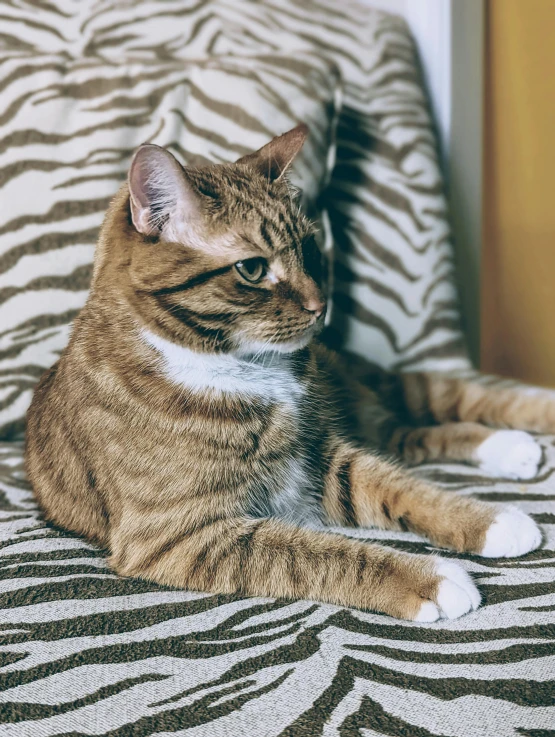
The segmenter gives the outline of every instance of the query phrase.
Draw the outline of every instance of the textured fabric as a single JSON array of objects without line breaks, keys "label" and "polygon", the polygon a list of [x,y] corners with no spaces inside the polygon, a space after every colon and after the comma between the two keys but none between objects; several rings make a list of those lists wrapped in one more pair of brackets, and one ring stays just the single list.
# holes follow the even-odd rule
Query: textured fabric
[{"label": "textured fabric", "polygon": [[[194,129],[175,80],[185,73],[185,63],[216,55],[281,54],[280,86],[301,53],[317,51],[339,67],[344,80],[344,103],[338,129],[338,158],[327,197],[336,243],[334,341],[385,366],[452,368],[466,366],[458,320],[449,230],[433,132],[409,34],[402,21],[346,1],[242,0],[58,0],[54,2],[3,2],[0,14],[0,236],[4,239],[0,252],[0,403],[5,426],[18,427],[40,367],[54,361],[66,338],[69,322],[85,298],[93,246],[102,212],[123,175],[133,146],[147,138],[175,143],[174,151],[206,154],[205,137]],[[419,471],[447,487],[491,501],[517,503],[544,528],[545,546],[521,560],[499,561],[465,557],[463,563],[480,585],[485,605],[462,620],[426,625],[399,622],[384,616],[320,604],[204,595],[116,577],[106,568],[105,553],[41,522],[23,475],[21,444],[0,445],[0,736],[21,737],[60,735],[146,735],[183,734],[199,737],[339,737],[388,735],[394,737],[544,737],[554,733],[555,611],[555,450],[553,438],[544,438],[545,459],[538,482],[526,485],[479,478],[471,468],[431,466]],[[274,128],[261,129],[249,119],[240,124],[250,135],[210,137],[210,159],[238,154],[263,142]],[[357,537],[381,540],[404,551],[431,553],[433,548],[409,534],[359,531]],[[63,311],[52,310],[52,285],[44,283],[36,258],[56,275],[67,303]],[[85,114],[76,147],[63,137],[75,105]],[[19,290],[33,291],[46,307],[26,317],[26,301],[14,302]],[[41,137],[42,111],[56,107],[58,127]],[[198,109],[218,116],[205,89],[197,84]],[[303,89],[325,86],[318,60]],[[114,87],[83,83],[98,71]],[[15,192],[27,211],[7,204],[7,191]],[[163,128],[148,116],[162,109]]]},{"label": "textured fabric", "polygon": [[[485,602],[478,611],[459,620],[427,625],[400,622],[385,616],[314,603],[208,595],[167,589],[142,581],[115,577],[106,567],[104,554],[70,535],[45,526],[37,517],[34,503],[22,476],[21,449],[16,443],[0,446],[0,734],[12,737],[63,735],[140,735],[183,734],[201,737],[294,737],[372,735],[423,737],[548,737],[555,723],[555,541],[554,488],[555,450],[551,437],[543,441],[546,456],[537,482],[528,485],[480,479],[471,468],[433,466],[425,474],[452,489],[475,494],[484,501],[516,502],[543,527],[545,546],[519,560],[490,560],[464,556],[462,563],[478,582]],[[358,531],[358,537],[381,540],[401,550],[429,554],[434,550],[411,534]]]},{"label": "textured fabric", "polygon": [[[249,0],[161,0],[141,2],[63,0],[50,4],[24,0],[5,4],[2,17],[0,83],[5,112],[0,123],[0,349],[0,437],[11,437],[20,430],[33,386],[44,367],[51,365],[66,341],[70,322],[85,299],[93,247],[103,210],[124,174],[133,147],[146,139],[172,144],[184,157],[190,151],[215,161],[255,147],[270,135],[282,131],[293,117],[314,121],[307,106],[310,95],[325,86],[321,69],[335,63],[344,79],[344,107],[339,120],[337,165],[326,198],[336,242],[334,309],[329,341],[386,367],[452,369],[467,366],[459,325],[449,228],[434,135],[410,34],[402,20],[350,2],[327,0],[298,4],[292,0],[253,2]],[[264,73],[265,61],[253,59],[249,74],[263,76],[264,109],[278,108],[275,117],[261,125],[257,111],[247,107],[242,93],[232,102],[226,95],[234,89],[217,78],[196,86],[175,85],[188,74],[182,65],[211,57],[282,55],[278,71]],[[301,71],[301,53],[316,53],[329,61],[312,61],[317,71]],[[308,147],[304,159],[307,165],[322,166],[321,151]]]},{"label": "textured fabric", "polygon": [[[194,63],[178,61],[121,64],[67,63],[58,55],[8,58],[0,70],[7,87],[1,93],[8,111],[2,134],[5,142],[0,229],[0,437],[9,437],[23,430],[24,415],[37,379],[56,359],[67,342],[71,320],[86,300],[97,231],[109,202],[126,174],[133,150],[145,140],[167,147],[189,164],[235,160],[304,119],[310,126],[310,138],[295,163],[290,179],[302,189],[307,212],[317,217],[317,203],[331,167],[339,81],[333,65],[319,57],[299,54],[292,58],[279,56],[215,59]],[[323,245],[332,246],[330,236]]]}]

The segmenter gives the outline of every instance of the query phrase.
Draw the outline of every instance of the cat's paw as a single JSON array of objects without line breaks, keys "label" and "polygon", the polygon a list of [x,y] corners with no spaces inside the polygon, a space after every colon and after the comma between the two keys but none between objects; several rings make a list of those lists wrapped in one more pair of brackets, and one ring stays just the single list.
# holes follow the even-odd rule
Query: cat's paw
[{"label": "cat's paw", "polygon": [[442,619],[454,619],[478,608],[481,599],[479,592],[470,577],[462,567],[456,563],[438,558],[435,562],[436,574],[439,578],[437,585],[437,592],[432,600],[424,600],[414,620],[418,622],[432,622]]},{"label": "cat's paw", "polygon": [[500,430],[491,434],[476,450],[474,456],[475,461],[479,468],[487,474],[499,477],[523,480],[531,479],[537,475],[542,456],[542,449],[533,437],[526,432],[514,430]]},{"label": "cat's paw", "polygon": [[515,507],[509,507],[499,512],[490,526],[486,533],[485,543],[480,555],[484,557],[498,558],[503,557],[519,557],[539,547],[542,541],[541,531],[532,519]]}]

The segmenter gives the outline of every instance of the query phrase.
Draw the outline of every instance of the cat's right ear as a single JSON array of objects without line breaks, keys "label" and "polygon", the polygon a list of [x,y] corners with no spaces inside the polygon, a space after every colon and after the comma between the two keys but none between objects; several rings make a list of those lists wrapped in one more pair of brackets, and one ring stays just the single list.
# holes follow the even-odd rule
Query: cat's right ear
[{"label": "cat's right ear", "polygon": [[267,144],[257,151],[240,158],[236,163],[250,166],[271,181],[281,179],[291,165],[303,146],[308,134],[308,126],[302,122],[294,128],[279,136],[275,137]]},{"label": "cat's right ear", "polygon": [[199,212],[198,198],[187,181],[181,165],[168,151],[154,144],[142,144],[133,157],[128,177],[131,215],[134,226],[141,234],[149,236],[158,235],[165,229],[177,234],[198,218]]}]

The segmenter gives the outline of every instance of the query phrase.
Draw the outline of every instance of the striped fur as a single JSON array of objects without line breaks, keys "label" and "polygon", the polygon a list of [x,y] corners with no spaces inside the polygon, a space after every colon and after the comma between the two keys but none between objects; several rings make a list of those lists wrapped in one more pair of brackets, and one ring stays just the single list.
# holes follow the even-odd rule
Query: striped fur
[{"label": "striped fur", "polygon": [[[365,428],[352,427],[347,407],[380,406],[379,397],[368,390],[363,397],[349,370],[313,341],[325,321],[320,259],[311,224],[292,199],[285,174],[303,145],[308,130],[302,124],[234,163],[184,169],[168,151],[150,144],[137,149],[127,180],[112,202],[100,232],[90,297],[76,321],[70,343],[55,366],[40,381],[28,413],[27,458],[29,477],[48,520],[110,548],[112,568],[120,574],[202,591],[307,598],[377,610],[405,619],[456,617],[479,605],[478,591],[453,563],[442,578],[444,562],[397,555],[382,547],[358,545],[325,532],[306,529],[307,522],[399,529],[420,533],[436,545],[462,553],[517,556],[539,547],[542,537],[529,517],[451,495],[416,480],[374,452],[353,443]],[[494,470],[505,450],[512,454],[525,439],[537,450],[535,442],[523,433],[501,435],[477,425],[464,430],[468,437],[462,456],[460,440],[445,428],[424,430],[418,446],[431,450],[435,439],[441,457],[488,463]],[[418,417],[421,405],[440,415],[465,405],[442,377],[407,375],[403,378],[407,410]],[[510,415],[513,400],[503,400],[498,422]],[[490,389],[480,399],[494,407],[500,398]],[[401,443],[410,448],[410,432]]]},{"label": "striped fur", "polygon": [[[0,624],[3,664],[0,673],[0,722],[5,735],[20,737],[37,734],[152,734],[182,730],[206,737],[252,734],[252,724],[264,725],[265,735],[338,735],[358,732],[489,736],[515,732],[549,734],[554,716],[552,697],[555,586],[554,439],[543,438],[545,458],[538,481],[526,484],[490,480],[467,466],[424,466],[418,473],[449,490],[504,504],[516,502],[542,525],[545,547],[519,560],[466,559],[463,564],[481,586],[484,600],[481,610],[455,623],[416,625],[330,605],[186,592],[115,576],[107,569],[103,552],[42,522],[24,478],[22,447],[17,443],[0,445],[0,521],[2,576],[0,599]],[[410,532],[341,529],[344,534],[389,545],[400,551],[429,555],[433,550]]]}]

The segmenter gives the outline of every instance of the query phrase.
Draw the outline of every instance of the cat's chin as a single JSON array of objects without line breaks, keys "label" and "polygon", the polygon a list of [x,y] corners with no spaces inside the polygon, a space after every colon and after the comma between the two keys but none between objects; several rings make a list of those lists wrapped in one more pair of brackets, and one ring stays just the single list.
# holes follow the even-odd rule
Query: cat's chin
[{"label": "cat's chin", "polygon": [[260,341],[249,341],[241,343],[234,352],[236,356],[240,357],[261,356],[265,354],[277,353],[282,354],[288,354],[293,353],[306,347],[311,342],[314,335],[314,331],[310,331],[301,337],[293,341],[278,343],[271,343]]}]

